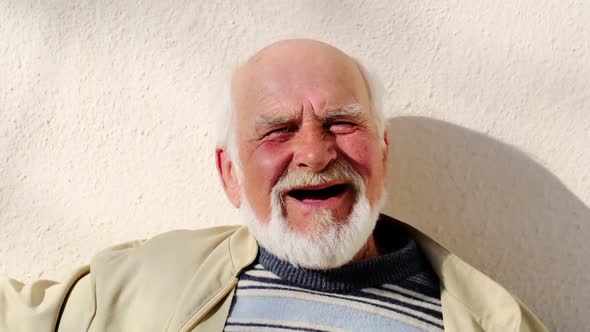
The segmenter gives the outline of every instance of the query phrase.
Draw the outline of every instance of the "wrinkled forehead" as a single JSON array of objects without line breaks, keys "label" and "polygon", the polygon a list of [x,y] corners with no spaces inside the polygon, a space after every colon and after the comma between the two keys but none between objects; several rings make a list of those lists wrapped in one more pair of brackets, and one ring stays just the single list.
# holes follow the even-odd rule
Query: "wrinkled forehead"
[{"label": "wrinkled forehead", "polygon": [[306,102],[313,107],[315,111],[320,111],[324,107],[328,108],[356,103],[363,105],[366,110],[370,107],[368,89],[358,66],[349,58],[342,57],[332,59],[316,58],[295,59],[283,62],[277,61],[261,61],[245,65],[237,71],[232,82],[232,94],[237,118],[249,118],[265,110],[284,111],[301,108]]}]

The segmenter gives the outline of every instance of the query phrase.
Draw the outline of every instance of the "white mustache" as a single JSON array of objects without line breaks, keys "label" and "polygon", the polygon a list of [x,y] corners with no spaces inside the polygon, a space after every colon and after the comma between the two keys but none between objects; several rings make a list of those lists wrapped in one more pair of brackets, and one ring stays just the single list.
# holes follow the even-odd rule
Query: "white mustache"
[{"label": "white mustache", "polygon": [[325,169],[318,173],[306,171],[289,171],[280,178],[272,189],[272,194],[280,196],[280,201],[283,202],[283,195],[292,190],[299,187],[312,186],[316,186],[335,181],[344,181],[351,184],[353,187],[354,191],[358,193],[362,185],[362,177],[355,171],[350,163],[342,158],[338,158],[330,163]]}]

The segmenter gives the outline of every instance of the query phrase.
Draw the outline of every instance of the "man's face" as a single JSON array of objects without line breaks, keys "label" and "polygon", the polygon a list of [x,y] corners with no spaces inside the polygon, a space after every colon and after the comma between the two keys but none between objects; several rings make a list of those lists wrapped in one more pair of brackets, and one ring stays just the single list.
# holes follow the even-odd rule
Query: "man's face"
[{"label": "man's face", "polygon": [[[362,180],[369,204],[374,207],[381,195],[384,184],[387,151],[383,136],[378,133],[367,90],[359,70],[347,58],[303,57],[293,63],[264,59],[239,73],[233,84],[238,150],[243,175],[241,190],[259,220],[266,223],[271,217],[271,204],[273,189],[279,180],[289,173],[321,173],[338,159],[348,163]],[[304,236],[311,236],[331,226],[314,222],[316,215],[328,212],[336,223],[345,223],[359,194],[348,178],[331,177],[325,183],[288,187],[280,194],[282,203],[282,215],[293,231]]]}]

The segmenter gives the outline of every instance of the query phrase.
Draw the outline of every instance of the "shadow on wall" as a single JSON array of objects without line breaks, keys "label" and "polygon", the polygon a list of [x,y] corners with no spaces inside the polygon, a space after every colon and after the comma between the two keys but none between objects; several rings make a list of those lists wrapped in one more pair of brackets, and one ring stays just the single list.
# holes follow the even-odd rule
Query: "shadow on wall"
[{"label": "shadow on wall", "polygon": [[461,257],[504,285],[531,307],[551,331],[573,331],[582,329],[583,318],[590,310],[590,271],[585,254],[589,247],[587,243],[590,238],[590,209],[561,183],[559,179],[522,152],[486,136],[452,124],[421,117],[401,117],[388,120],[390,147],[388,202],[385,212],[414,226],[435,238]]}]

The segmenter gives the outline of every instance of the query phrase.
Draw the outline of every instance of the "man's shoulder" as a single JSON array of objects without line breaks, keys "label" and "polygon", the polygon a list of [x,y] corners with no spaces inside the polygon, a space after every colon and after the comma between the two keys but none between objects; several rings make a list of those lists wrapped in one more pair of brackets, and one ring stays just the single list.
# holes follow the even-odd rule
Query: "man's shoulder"
[{"label": "man's shoulder", "polygon": [[191,275],[214,253],[218,256],[230,256],[229,244],[232,236],[239,232],[241,226],[222,226],[196,230],[176,230],[163,233],[147,240],[132,241],[108,248],[98,253],[92,260],[90,265],[91,273],[95,279],[102,281],[116,287],[113,283],[126,283],[130,274],[138,277],[134,279],[148,279],[162,283],[173,282],[178,282]]},{"label": "man's shoulder", "polygon": [[[237,264],[231,253],[235,242],[243,243],[245,229],[238,226],[224,226],[197,230],[179,230],[167,232],[148,240],[129,242],[106,249],[96,255],[90,265],[90,283],[93,287],[93,294],[99,294],[94,305],[95,311],[103,314],[94,318],[96,326],[117,326],[119,330],[130,330],[143,329],[164,330],[168,318],[173,317],[180,322],[186,319],[186,310],[191,311],[203,304],[213,291],[222,287],[235,273]],[[128,317],[149,317],[154,317],[149,328],[145,326],[146,322],[131,321]]]},{"label": "man's shoulder", "polygon": [[172,259],[177,262],[186,260],[195,261],[201,260],[216,248],[229,240],[229,238],[242,227],[238,225],[232,225],[228,226],[220,226],[194,230],[174,230],[157,235],[149,239],[131,241],[113,246],[103,250],[96,255],[92,261],[92,265],[103,264],[129,263],[132,261],[143,264],[147,263],[156,264],[160,261],[164,261]]}]

